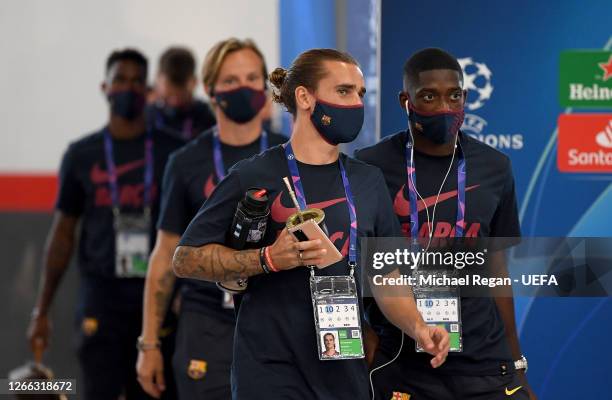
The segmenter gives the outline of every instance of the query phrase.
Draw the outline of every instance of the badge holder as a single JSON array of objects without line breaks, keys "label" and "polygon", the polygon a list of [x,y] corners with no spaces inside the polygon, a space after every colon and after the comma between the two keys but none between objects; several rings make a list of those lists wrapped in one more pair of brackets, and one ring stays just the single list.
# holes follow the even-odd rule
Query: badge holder
[{"label": "badge holder", "polygon": [[314,314],[319,360],[359,359],[364,358],[364,354],[358,296],[355,279],[353,275],[354,265],[351,265],[351,274],[344,276],[315,276],[313,267],[311,267],[310,282],[311,295]]},{"label": "badge holder", "polygon": [[150,249],[150,236],[151,216],[150,209],[146,208],[143,214],[121,214],[118,209],[114,207],[113,211],[114,217],[115,241],[116,246],[115,275],[119,278],[145,278],[148,264],[148,256]]},{"label": "badge holder", "polygon": [[[415,285],[413,289],[416,305],[424,320],[424,322],[430,326],[438,326],[442,327],[449,333],[450,345],[449,352],[462,352],[463,348],[460,295],[458,286],[450,286],[438,287],[422,285]],[[421,279],[427,277],[434,277],[439,273],[446,272],[442,270],[430,271],[425,271],[416,269],[414,275],[417,283],[421,282]],[[424,352],[424,349],[416,342],[416,352]]]}]

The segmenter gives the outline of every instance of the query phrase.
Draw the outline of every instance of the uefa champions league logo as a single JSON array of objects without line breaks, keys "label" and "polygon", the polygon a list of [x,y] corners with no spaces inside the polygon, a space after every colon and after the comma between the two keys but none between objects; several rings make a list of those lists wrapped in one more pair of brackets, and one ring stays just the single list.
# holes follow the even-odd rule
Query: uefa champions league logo
[{"label": "uefa champions league logo", "polygon": [[[486,64],[473,61],[471,57],[457,59],[463,71],[464,77],[464,89],[468,90],[468,100],[466,103],[466,110],[473,111],[482,107],[486,101],[490,99],[494,88],[491,83],[492,73]],[[470,92],[478,94],[477,99],[470,101]]]},{"label": "uefa champions league logo", "polygon": [[464,122],[461,129],[472,136],[490,146],[500,150],[507,149],[512,149],[517,150],[523,148],[523,135],[519,133],[496,133],[486,132],[488,123],[485,119],[478,115],[470,113],[483,107],[486,103],[490,99],[494,89],[492,82],[492,72],[486,64],[482,62],[475,61],[470,57],[457,59],[463,71],[464,79],[464,87],[468,92],[465,108],[466,110]]}]

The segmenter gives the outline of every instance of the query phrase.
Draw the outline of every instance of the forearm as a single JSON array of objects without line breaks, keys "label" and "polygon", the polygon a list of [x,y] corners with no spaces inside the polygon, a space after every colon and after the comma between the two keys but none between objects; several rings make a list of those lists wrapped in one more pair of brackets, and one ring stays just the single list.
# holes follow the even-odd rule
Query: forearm
[{"label": "forearm", "polygon": [[215,282],[242,279],[261,273],[262,269],[259,260],[259,249],[245,250],[238,251],[218,244],[209,244],[201,247],[179,246],[176,249],[173,260],[173,268],[177,276],[182,277],[211,281]]},{"label": "forearm", "polygon": [[499,312],[504,324],[505,332],[512,356],[515,361],[521,358],[522,353],[516,327],[514,302],[512,297],[497,297],[495,300]]},{"label": "forearm", "polygon": [[[516,326],[514,302],[512,288],[511,286],[502,286],[491,291],[494,297],[497,308],[504,325],[506,337],[510,348],[513,359],[516,360],[520,358],[522,354],[518,337]],[[509,277],[506,258],[504,251],[496,251],[490,255],[491,268],[493,277],[500,278],[505,278]]]},{"label": "forearm", "polygon": [[156,246],[151,254],[145,285],[144,296],[143,315],[142,336],[145,341],[154,341],[158,339],[158,333],[163,321],[171,299],[176,278],[171,266],[172,260],[172,254],[171,250],[163,249]]},{"label": "forearm", "polygon": [[363,341],[367,364],[371,367],[375,358],[375,354],[378,348],[380,341],[379,337],[371,326],[366,322],[364,322],[362,327],[363,329]]},{"label": "forearm", "polygon": [[46,244],[43,265],[44,265],[41,277],[38,299],[36,303],[36,311],[41,315],[47,315],[59,284],[69,264],[74,245],[74,225],[63,220],[66,218],[56,217]]},{"label": "forearm", "polygon": [[391,323],[413,339],[415,339],[416,335],[415,333],[417,328],[425,324],[416,306],[415,300],[411,297],[385,297],[385,298],[377,300],[379,307],[385,316]]},{"label": "forearm", "polygon": [[[370,281],[370,286],[379,308],[390,322],[412,338],[415,338],[415,334],[416,328],[425,324],[425,323],[416,305],[411,289],[403,287],[391,286],[379,286]],[[397,270],[384,277],[396,278],[400,275]]]}]

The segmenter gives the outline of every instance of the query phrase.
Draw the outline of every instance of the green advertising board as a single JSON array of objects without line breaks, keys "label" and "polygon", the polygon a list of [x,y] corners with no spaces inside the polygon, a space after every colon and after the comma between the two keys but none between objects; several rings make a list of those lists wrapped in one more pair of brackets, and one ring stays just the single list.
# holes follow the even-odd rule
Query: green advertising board
[{"label": "green advertising board", "polygon": [[585,107],[589,108],[600,107],[612,108],[612,51],[571,50],[562,52],[560,58],[559,88],[560,104],[564,107]]}]

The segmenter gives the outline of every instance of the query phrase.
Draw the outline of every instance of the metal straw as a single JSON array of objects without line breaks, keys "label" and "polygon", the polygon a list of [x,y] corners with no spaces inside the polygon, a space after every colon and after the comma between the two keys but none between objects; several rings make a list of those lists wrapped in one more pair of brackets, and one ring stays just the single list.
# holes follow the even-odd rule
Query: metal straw
[{"label": "metal straw", "polygon": [[298,202],[294,191],[292,187],[288,178],[289,177],[284,177],[283,180],[287,188],[291,198],[295,206],[298,211],[298,216],[301,223],[305,222],[303,221],[302,211]]}]

